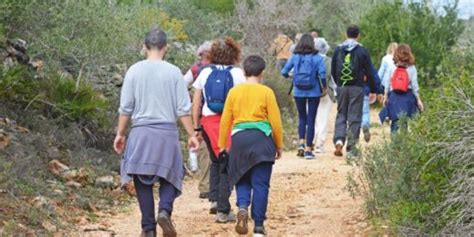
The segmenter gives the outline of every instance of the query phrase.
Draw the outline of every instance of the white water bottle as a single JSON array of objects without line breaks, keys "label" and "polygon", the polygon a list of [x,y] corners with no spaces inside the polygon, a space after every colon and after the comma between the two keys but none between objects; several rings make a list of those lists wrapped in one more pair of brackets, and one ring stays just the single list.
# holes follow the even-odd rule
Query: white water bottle
[{"label": "white water bottle", "polygon": [[192,150],[189,150],[189,157],[188,161],[189,163],[189,167],[192,172],[194,172],[198,171],[198,161],[197,152]]}]

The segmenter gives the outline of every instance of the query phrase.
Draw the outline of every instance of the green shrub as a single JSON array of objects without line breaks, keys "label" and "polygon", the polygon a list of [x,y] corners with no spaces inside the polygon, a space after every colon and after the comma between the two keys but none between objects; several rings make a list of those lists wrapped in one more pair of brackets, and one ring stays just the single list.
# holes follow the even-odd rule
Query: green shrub
[{"label": "green shrub", "polygon": [[0,67],[0,97],[2,97],[2,103],[16,110],[23,111],[30,109],[35,109],[50,118],[65,122],[78,122],[84,126],[91,125],[97,125],[104,126],[108,125],[108,119],[105,113],[109,106],[108,100],[95,90],[86,82],[79,82],[57,75],[48,78],[40,79],[34,78],[32,73],[29,72],[29,69],[23,66],[18,66],[8,69]]},{"label": "green shrub", "polygon": [[465,68],[472,68],[472,62],[464,61],[465,67],[460,67],[440,76],[442,86],[432,91],[423,91],[421,95],[424,99],[427,110],[408,123],[408,129],[391,137],[391,141],[387,141],[371,147],[367,152],[361,164],[362,171],[357,183],[352,182],[350,187],[357,190],[363,195],[369,216],[376,219],[383,219],[387,221],[401,234],[414,234],[413,230],[431,235],[444,233],[448,234],[457,231],[462,235],[468,233],[467,229],[470,224],[472,201],[467,198],[473,190],[469,185],[473,172],[474,159],[472,155],[474,144],[473,128],[474,106],[474,82],[473,71]]}]

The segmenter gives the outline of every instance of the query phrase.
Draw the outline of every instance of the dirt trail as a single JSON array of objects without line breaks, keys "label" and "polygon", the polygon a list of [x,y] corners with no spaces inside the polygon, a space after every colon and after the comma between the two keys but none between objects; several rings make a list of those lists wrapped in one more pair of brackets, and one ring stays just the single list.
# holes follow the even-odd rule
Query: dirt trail
[{"label": "dirt trail", "polygon": [[[331,140],[333,131],[335,109],[333,110],[328,137],[325,147],[326,153],[317,155],[317,159],[309,161],[296,157],[294,152],[285,153],[283,158],[275,163],[271,182],[270,199],[267,215],[266,228],[269,236],[360,236],[361,231],[368,226],[364,221],[361,206],[361,200],[355,200],[351,198],[349,193],[345,188],[347,181],[347,175],[354,167],[347,165],[344,158],[337,158],[332,155],[333,147]],[[208,214],[209,202],[198,198],[197,181],[190,179],[185,181],[183,195],[177,199],[175,205],[174,220],[179,236],[238,236],[234,231],[234,224],[214,224],[214,215]],[[133,203],[122,213],[108,220],[111,229],[120,237],[137,236],[140,231],[140,212],[137,204]],[[381,129],[372,129],[373,141],[381,134]],[[232,193],[231,202],[235,211],[235,192]],[[372,122],[376,121],[376,112],[372,111]],[[361,144],[365,144],[361,138]]]}]

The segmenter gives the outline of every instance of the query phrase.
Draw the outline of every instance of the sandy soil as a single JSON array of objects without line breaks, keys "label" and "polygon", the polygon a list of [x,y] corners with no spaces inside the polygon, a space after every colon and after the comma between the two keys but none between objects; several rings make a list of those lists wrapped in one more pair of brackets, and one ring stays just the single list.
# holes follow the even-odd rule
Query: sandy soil
[{"label": "sandy soil", "polygon": [[[268,219],[265,224],[269,236],[363,236],[364,229],[370,228],[364,220],[361,200],[353,200],[346,189],[348,173],[354,170],[353,166],[346,164],[345,158],[337,158],[333,156],[333,146],[331,141],[333,129],[335,109],[330,119],[330,129],[325,147],[325,153],[317,155],[317,159],[309,161],[296,157],[295,152],[285,153],[283,158],[275,163],[271,184],[270,197],[267,215]],[[209,204],[206,200],[198,199],[197,181],[190,178],[185,181],[183,195],[176,200],[175,206],[174,219],[179,236],[238,236],[234,231],[234,223],[226,224],[214,224],[214,216],[208,213]],[[118,215],[107,220],[109,228],[118,237],[139,236],[140,230],[140,212],[137,204],[133,203]],[[383,132],[379,129],[372,129],[373,140],[378,140]],[[100,233],[89,233],[88,236],[107,236],[106,232]],[[235,191],[230,199],[235,212]],[[376,122],[376,112],[372,111],[372,122]],[[365,145],[361,135],[361,144]]]}]

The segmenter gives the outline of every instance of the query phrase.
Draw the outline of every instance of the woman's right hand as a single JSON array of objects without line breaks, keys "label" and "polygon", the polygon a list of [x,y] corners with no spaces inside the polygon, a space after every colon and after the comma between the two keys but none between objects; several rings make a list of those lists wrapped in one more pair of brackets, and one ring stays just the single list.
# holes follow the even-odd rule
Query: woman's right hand
[{"label": "woman's right hand", "polygon": [[188,148],[192,151],[197,151],[199,149],[200,143],[197,137],[195,136],[193,136],[188,139]]},{"label": "woman's right hand", "polygon": [[113,144],[115,152],[118,154],[121,154],[123,151],[125,147],[126,141],[126,136],[124,135],[117,134]]}]

